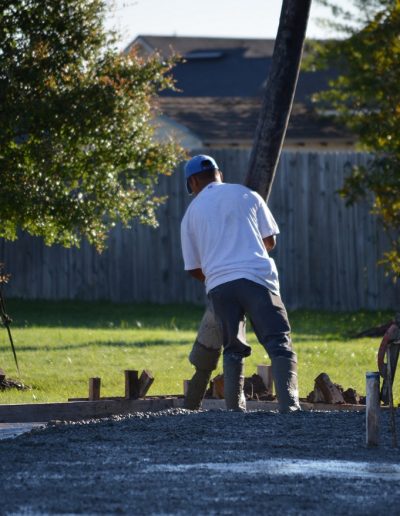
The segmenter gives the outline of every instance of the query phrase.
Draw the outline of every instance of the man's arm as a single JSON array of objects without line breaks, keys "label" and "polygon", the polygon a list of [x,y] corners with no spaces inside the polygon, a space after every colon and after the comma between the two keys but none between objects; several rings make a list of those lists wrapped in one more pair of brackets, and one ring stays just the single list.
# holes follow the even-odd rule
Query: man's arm
[{"label": "man's arm", "polygon": [[263,239],[263,243],[268,253],[269,252],[275,247],[276,243],[276,237],[274,234]]},{"label": "man's arm", "polygon": [[260,195],[255,192],[252,193],[257,197],[259,204],[257,212],[257,217],[258,227],[261,235],[268,235],[263,240],[264,245],[268,253],[275,248],[276,242],[276,235],[279,234],[279,228],[273,216],[265,202]]},{"label": "man's arm", "polygon": [[202,282],[206,281],[205,280],[205,277],[203,273],[202,269],[198,268],[196,269],[188,270],[189,274],[196,279]]}]

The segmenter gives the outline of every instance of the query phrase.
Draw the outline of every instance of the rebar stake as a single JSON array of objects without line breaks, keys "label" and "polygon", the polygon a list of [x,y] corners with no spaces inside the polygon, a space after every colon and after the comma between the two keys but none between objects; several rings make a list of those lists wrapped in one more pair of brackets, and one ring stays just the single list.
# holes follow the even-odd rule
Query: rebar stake
[{"label": "rebar stake", "polygon": [[392,372],[392,359],[391,355],[392,347],[389,341],[387,348],[386,355],[387,353],[387,370],[388,392],[389,396],[390,418],[391,423],[392,443],[392,447],[397,449],[397,434],[395,414],[393,399]]}]

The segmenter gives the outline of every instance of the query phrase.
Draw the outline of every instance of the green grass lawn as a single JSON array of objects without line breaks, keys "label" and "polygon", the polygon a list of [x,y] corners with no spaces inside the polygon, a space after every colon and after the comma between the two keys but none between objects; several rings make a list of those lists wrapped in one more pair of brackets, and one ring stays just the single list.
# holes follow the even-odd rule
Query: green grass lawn
[{"label": "green grass lawn", "polygon": [[[0,391],[0,403],[12,403],[64,401],[69,397],[87,397],[89,377],[100,376],[102,380],[102,395],[109,396],[124,395],[124,369],[150,369],[156,377],[149,394],[178,394],[183,392],[183,380],[189,378],[193,370],[187,359],[203,309],[189,305],[148,305],[73,302],[55,302],[10,300],[7,304],[8,312],[14,320],[12,327],[23,381],[33,388],[29,391]],[[315,377],[321,372],[327,372],[333,381],[365,393],[365,371],[376,370],[376,353],[381,339],[352,339],[356,332],[387,321],[393,316],[389,312],[328,313],[305,311],[297,311],[290,314],[294,344],[299,360],[300,395],[305,396],[312,390]],[[0,365],[10,377],[17,377],[6,332],[0,329]],[[264,349],[257,342],[253,333],[249,331],[248,338],[253,347],[253,355],[246,360],[246,375],[254,374],[257,364],[269,363]],[[398,398],[400,382],[396,381],[395,392]]]}]

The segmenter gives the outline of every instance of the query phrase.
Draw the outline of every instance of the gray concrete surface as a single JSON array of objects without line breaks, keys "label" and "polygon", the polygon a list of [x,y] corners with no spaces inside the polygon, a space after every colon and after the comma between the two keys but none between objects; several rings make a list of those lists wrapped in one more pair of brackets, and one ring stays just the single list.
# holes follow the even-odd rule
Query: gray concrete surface
[{"label": "gray concrete surface", "polygon": [[41,428],[45,427],[45,423],[0,423],[0,440],[14,438],[24,433],[30,432],[33,428]]},{"label": "gray concrete surface", "polygon": [[308,412],[285,415],[269,412],[229,413],[222,411],[188,413],[180,408],[153,414],[137,414],[122,418],[114,417],[104,421],[56,425],[8,440],[0,441],[0,514],[256,514],[262,514],[387,515],[400,513],[400,452],[390,447],[388,414],[383,414],[381,446],[374,450],[365,448],[365,414],[340,412],[336,413]]}]

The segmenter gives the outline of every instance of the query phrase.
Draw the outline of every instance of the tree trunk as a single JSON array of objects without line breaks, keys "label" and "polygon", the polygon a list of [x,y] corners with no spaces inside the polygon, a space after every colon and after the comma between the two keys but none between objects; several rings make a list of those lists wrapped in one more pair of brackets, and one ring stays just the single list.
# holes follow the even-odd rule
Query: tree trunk
[{"label": "tree trunk", "polygon": [[311,2],[311,0],[283,0],[279,26],[273,54],[271,67],[268,78],[252,151],[245,185],[259,193],[266,201],[269,196],[282,147],[288,123],[298,77]]}]

